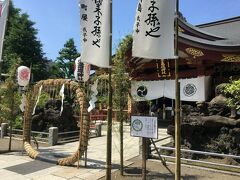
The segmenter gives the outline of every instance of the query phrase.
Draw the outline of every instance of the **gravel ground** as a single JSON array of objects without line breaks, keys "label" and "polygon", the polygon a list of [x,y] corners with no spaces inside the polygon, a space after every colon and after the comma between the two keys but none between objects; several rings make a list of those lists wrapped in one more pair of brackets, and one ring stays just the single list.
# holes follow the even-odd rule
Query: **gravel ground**
[{"label": "gravel ground", "polygon": [[[211,171],[203,168],[199,168],[184,166],[182,166],[181,171],[181,173],[182,179],[187,180],[239,180],[240,178],[240,173],[239,175],[233,174],[228,174],[218,171]],[[148,160],[147,163],[147,179],[156,180],[170,180],[174,179],[174,175],[169,172],[161,163],[160,161],[154,160]],[[120,171],[116,171],[112,173],[112,179],[115,180],[137,180],[142,179],[141,174],[142,168],[141,170],[142,163],[140,158],[135,158],[131,160],[129,160],[134,162],[133,164],[128,167],[126,167],[124,172],[124,176],[120,176]],[[170,170],[174,173],[174,164],[169,164],[168,166]],[[104,176],[101,180],[105,180]]]}]

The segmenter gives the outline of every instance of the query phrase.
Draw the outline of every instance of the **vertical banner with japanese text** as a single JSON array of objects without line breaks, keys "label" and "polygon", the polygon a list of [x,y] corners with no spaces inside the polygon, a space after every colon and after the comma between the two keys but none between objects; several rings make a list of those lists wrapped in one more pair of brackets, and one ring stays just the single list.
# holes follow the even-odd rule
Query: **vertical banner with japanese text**
[{"label": "vertical banner with japanese text", "polygon": [[4,37],[5,35],[6,23],[8,15],[9,0],[2,1],[0,0],[0,62],[2,61],[2,57],[3,45]]},{"label": "vertical banner with japanese text", "polygon": [[174,50],[174,28],[175,10],[176,0],[139,0],[136,15],[133,36],[133,41],[132,56],[136,57],[140,57],[148,59],[175,59]]},{"label": "vertical banner with japanese text", "polygon": [[110,0],[80,0],[79,6],[80,10],[80,14],[81,36],[81,58],[82,62],[88,63],[100,67],[105,68],[109,68],[110,64],[109,60],[110,58],[110,50],[109,52],[110,44]]}]

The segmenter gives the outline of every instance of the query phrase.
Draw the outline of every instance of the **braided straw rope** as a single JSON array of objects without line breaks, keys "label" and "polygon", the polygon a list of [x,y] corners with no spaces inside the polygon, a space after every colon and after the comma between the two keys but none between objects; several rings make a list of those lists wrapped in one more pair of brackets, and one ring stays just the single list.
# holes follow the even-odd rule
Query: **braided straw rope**
[{"label": "braided straw rope", "polygon": [[47,92],[56,87],[60,87],[64,84],[65,84],[65,88],[73,92],[75,92],[76,96],[76,98],[81,108],[81,115],[79,118],[79,124],[81,124],[79,139],[79,146],[76,152],[72,155],[68,157],[59,159],[58,164],[63,166],[72,165],[81,157],[82,157],[87,148],[89,135],[90,122],[89,119],[89,114],[87,111],[87,107],[86,96],[82,89],[80,88],[79,84],[73,81],[64,79],[47,79],[49,80],[40,81],[35,85],[33,91],[28,94],[28,100],[25,109],[24,118],[23,135],[24,147],[27,153],[31,158],[36,159],[39,154],[39,152],[33,149],[34,148],[30,145],[31,127],[32,118],[33,106],[35,104],[37,95],[39,90],[40,86],[43,86],[43,90]]},{"label": "braided straw rope", "polygon": [[24,148],[26,151],[29,157],[34,158],[32,159],[36,159],[37,155],[38,157],[39,152],[34,149],[33,148],[30,144],[31,143],[29,143],[25,141],[24,144]]}]

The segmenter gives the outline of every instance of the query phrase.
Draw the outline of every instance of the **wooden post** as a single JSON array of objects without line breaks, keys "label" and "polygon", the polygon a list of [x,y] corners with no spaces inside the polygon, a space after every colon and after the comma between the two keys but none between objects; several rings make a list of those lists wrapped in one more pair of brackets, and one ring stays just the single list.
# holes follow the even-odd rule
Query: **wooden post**
[{"label": "wooden post", "polygon": [[143,137],[142,140],[142,180],[146,180],[146,158],[147,160],[146,156],[147,152],[146,143],[146,138]]},{"label": "wooden post", "polygon": [[180,120],[180,88],[179,77],[178,70],[179,72],[178,65],[179,67],[178,49],[178,25],[179,7],[179,0],[177,0],[176,3],[176,10],[175,31],[176,35],[175,36],[175,53],[176,57],[175,62],[175,89],[176,93],[175,106],[175,158],[175,180],[180,180],[181,174],[181,154],[180,147],[181,143],[180,142],[181,140],[180,135],[181,137]]},{"label": "wooden post", "polygon": [[87,167],[87,150],[86,148],[85,155],[85,167]]},{"label": "wooden post", "polygon": [[79,169],[80,163],[79,164],[80,158],[80,150],[78,148],[78,158],[77,165],[77,169]]},{"label": "wooden post", "polygon": [[[107,143],[106,168],[106,180],[111,180],[111,172],[112,166],[111,168],[112,154],[112,88],[111,77],[112,71],[110,67],[109,70],[109,76],[108,81],[109,79],[108,90],[108,114],[107,131]],[[109,63],[111,66],[112,62],[112,0],[110,0],[110,35],[109,33],[110,38],[109,59]]]},{"label": "wooden post", "polygon": [[123,175],[123,168],[124,170],[123,166],[124,168],[123,157],[123,116],[122,118],[123,112],[121,106],[120,108],[120,112],[119,112],[121,116],[120,119],[120,129],[119,127],[120,135],[120,171],[122,177]]}]

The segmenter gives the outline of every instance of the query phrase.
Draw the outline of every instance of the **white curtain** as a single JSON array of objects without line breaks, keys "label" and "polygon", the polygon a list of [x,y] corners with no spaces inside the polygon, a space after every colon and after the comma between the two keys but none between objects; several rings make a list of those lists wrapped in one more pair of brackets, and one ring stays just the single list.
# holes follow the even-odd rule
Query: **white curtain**
[{"label": "white curtain", "polygon": [[164,81],[132,81],[131,84],[131,92],[132,96],[135,101],[145,101],[155,99],[162,97],[163,97],[164,89]]},{"label": "white curtain", "polygon": [[[175,99],[175,80],[162,80],[160,81],[132,81],[131,91],[133,99],[133,100],[138,101],[144,101],[157,99],[162,97],[166,97],[171,99]],[[210,92],[210,80],[211,80],[210,76],[204,76],[200,77],[187,79],[181,79],[179,80],[180,84],[180,97],[181,101],[190,101],[194,102],[199,101],[205,101],[208,99]]]}]

